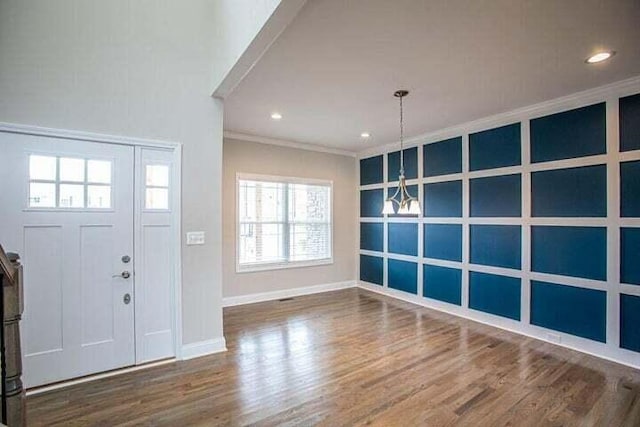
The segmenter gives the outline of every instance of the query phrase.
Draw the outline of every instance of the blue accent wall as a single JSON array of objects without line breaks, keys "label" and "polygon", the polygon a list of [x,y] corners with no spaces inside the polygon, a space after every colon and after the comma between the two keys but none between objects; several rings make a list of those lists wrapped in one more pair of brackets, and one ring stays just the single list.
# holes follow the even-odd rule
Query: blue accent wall
[{"label": "blue accent wall", "polygon": [[621,294],[620,297],[620,346],[625,349],[637,352],[640,352],[640,297],[631,295]]},{"label": "blue accent wall", "polygon": [[480,225],[474,224],[470,226],[470,263],[516,269],[521,269],[521,226],[511,225]]},{"label": "blue accent wall", "polygon": [[620,151],[628,151],[640,149],[640,94],[624,97],[619,100],[619,106],[620,146]]},{"label": "blue accent wall", "polygon": [[[405,179],[414,179],[418,177],[418,158],[417,147],[414,147],[403,150],[404,154],[404,159]],[[400,151],[388,153],[388,181],[391,182],[398,181],[400,165]]]},{"label": "blue accent wall", "polygon": [[366,255],[360,255],[360,280],[374,284],[383,285],[383,258],[379,257],[375,257]]},{"label": "blue accent wall", "polygon": [[402,254],[406,255],[417,256],[418,252],[418,223],[388,223],[388,251],[391,253]]},{"label": "blue accent wall", "polygon": [[554,226],[533,226],[531,231],[532,245],[532,271],[598,280],[606,280],[607,261],[606,256],[606,227],[576,227]]},{"label": "blue accent wall", "polygon": [[428,177],[458,173],[462,172],[462,137],[458,137],[424,145],[423,148],[423,176]]},{"label": "blue accent wall", "polygon": [[603,291],[536,281],[531,281],[531,323],[538,326],[606,343],[606,292]]},{"label": "blue accent wall", "polygon": [[631,162],[625,162],[621,163],[621,215],[623,217],[640,217],[640,161],[633,161]]},{"label": "blue accent wall", "polygon": [[[627,362],[631,350],[640,355],[640,295],[633,289],[640,288],[640,110],[640,93],[619,97],[620,91],[629,91],[626,84],[603,95],[578,95],[576,105],[593,104],[560,112],[561,103],[505,115],[502,122],[489,118],[494,128],[478,131],[477,122],[457,127],[460,136],[407,148],[405,162],[409,194],[420,197],[421,215],[381,215],[384,199],[395,191],[399,162],[399,148],[360,160],[361,222],[360,228],[361,276],[371,282],[416,295],[415,302],[442,307],[437,301],[447,303],[453,312],[503,327],[505,318],[519,321],[518,330],[545,338],[545,330],[575,336],[567,343]],[[617,308],[610,300],[620,294],[620,319],[613,319],[608,307]],[[389,161],[388,176],[384,176],[383,163]],[[531,315],[520,320],[522,307]],[[620,336],[620,349],[610,346]],[[612,199],[619,200],[619,206],[610,206]],[[335,216],[341,214],[336,204]]]},{"label": "blue accent wall", "polygon": [[516,320],[520,320],[521,303],[521,279],[471,271],[469,279],[469,307],[476,310]]},{"label": "blue accent wall", "polygon": [[417,294],[417,270],[418,264],[413,262],[390,259],[388,261],[388,287],[413,294]]},{"label": "blue accent wall", "polygon": [[521,164],[521,123],[512,124],[480,132],[469,134],[469,141],[470,149],[469,158],[471,171],[519,165]]},{"label": "blue accent wall", "polygon": [[458,224],[424,224],[424,257],[438,259],[462,262],[462,225]]},{"label": "blue accent wall", "polygon": [[592,166],[536,172],[532,173],[532,216],[537,217],[607,217],[607,174],[606,165]]},{"label": "blue accent wall", "polygon": [[462,273],[460,269],[449,268],[445,267],[429,265],[424,264],[423,267],[423,296],[437,300],[461,306],[461,279]]},{"label": "blue accent wall", "polygon": [[375,184],[383,182],[383,155],[373,157],[369,158],[360,160],[360,185],[364,185]]},{"label": "blue accent wall", "polygon": [[424,185],[424,193],[423,212],[426,217],[462,217],[462,181],[458,180],[456,181],[451,181],[427,184]]},{"label": "blue accent wall", "polygon": [[376,251],[382,252],[384,249],[384,223],[360,223],[360,249]]},{"label": "blue accent wall", "polygon": [[520,217],[522,210],[521,183],[521,174],[511,174],[513,175],[496,176],[470,179],[470,215],[473,217]]},{"label": "blue accent wall", "polygon": [[531,120],[530,127],[531,160],[533,163],[595,155],[606,153],[606,103],[599,103],[594,105],[554,114]]},{"label": "blue accent wall", "polygon": [[[621,263],[620,268],[621,282],[627,284],[640,285],[640,228],[621,228]],[[638,326],[640,329],[640,324]]]},{"label": "blue accent wall", "polygon": [[371,190],[364,190],[360,191],[360,217],[383,217],[382,212],[384,200],[384,191],[381,189],[373,189]]}]

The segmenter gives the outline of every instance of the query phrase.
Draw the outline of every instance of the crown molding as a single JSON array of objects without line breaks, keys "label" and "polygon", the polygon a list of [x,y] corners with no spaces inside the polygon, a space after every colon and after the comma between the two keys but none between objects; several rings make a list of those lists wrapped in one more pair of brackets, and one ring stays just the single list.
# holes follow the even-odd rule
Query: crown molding
[{"label": "crown molding", "polygon": [[285,147],[305,150],[339,155],[351,157],[356,157],[357,153],[352,151],[305,143],[295,141],[272,138],[230,131],[224,131],[223,136],[225,138],[243,141],[280,146]]},{"label": "crown molding", "polygon": [[[621,97],[640,92],[640,75],[631,78],[568,95],[528,106],[471,121],[439,130],[418,135],[404,140],[404,148],[410,148],[422,144],[434,142],[504,125],[514,122],[528,120],[541,116],[589,105],[593,103],[600,102],[610,97]],[[398,151],[399,140],[390,143],[362,150],[357,153],[358,158],[363,158],[391,151]]]}]

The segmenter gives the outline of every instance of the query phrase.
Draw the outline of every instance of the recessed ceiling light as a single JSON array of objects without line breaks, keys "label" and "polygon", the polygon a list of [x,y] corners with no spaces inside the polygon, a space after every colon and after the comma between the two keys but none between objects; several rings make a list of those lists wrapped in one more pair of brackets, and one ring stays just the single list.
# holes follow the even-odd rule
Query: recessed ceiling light
[{"label": "recessed ceiling light", "polygon": [[271,118],[274,120],[278,120],[282,119],[282,115],[280,113],[276,112],[275,112],[271,114]]},{"label": "recessed ceiling light", "polygon": [[616,51],[603,51],[595,54],[586,59],[586,63],[592,64],[601,62],[606,60],[610,58],[615,55]]},{"label": "recessed ceiling light", "polygon": [[363,132],[360,134],[361,138],[365,138],[365,139],[370,137],[370,134],[367,132]]}]

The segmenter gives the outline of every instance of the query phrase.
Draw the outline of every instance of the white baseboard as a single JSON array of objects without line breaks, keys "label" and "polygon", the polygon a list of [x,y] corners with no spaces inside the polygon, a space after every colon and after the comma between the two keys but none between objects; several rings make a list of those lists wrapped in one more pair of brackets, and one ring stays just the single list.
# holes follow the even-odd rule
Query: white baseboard
[{"label": "white baseboard", "polygon": [[288,298],[324,292],[349,288],[357,286],[355,280],[348,281],[339,282],[296,288],[268,292],[229,297],[223,298],[223,307],[228,307],[267,301],[276,300],[284,298]]},{"label": "white baseboard", "polygon": [[182,345],[181,360],[187,360],[212,354],[227,351],[225,338],[223,337]]},{"label": "white baseboard", "polygon": [[[573,350],[613,362],[628,366],[640,370],[640,355],[634,352],[619,348],[610,348],[605,344],[556,331],[549,330],[520,322],[465,308],[410,294],[374,284],[363,282],[357,282],[357,286],[366,290],[406,302],[438,311],[493,327],[529,337],[555,345]],[[551,339],[550,336],[559,337],[561,341]]]},{"label": "white baseboard", "polygon": [[102,373],[95,374],[83,377],[60,382],[49,385],[39,386],[26,389],[26,395],[31,396],[41,394],[47,392],[64,388],[75,385],[89,382],[105,378],[131,373],[136,371],[143,370],[167,364],[173,363],[177,360],[174,358],[171,358],[147,363],[141,365],[128,367]]}]

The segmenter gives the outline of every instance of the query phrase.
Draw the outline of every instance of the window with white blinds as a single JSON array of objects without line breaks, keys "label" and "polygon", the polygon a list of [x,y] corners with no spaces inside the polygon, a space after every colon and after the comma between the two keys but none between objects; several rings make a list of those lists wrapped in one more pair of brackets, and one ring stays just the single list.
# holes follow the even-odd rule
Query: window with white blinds
[{"label": "window with white blinds", "polygon": [[237,208],[238,216],[237,271],[246,271],[332,263],[332,217],[331,212],[332,182],[291,178],[238,175],[237,184],[238,203]]}]

